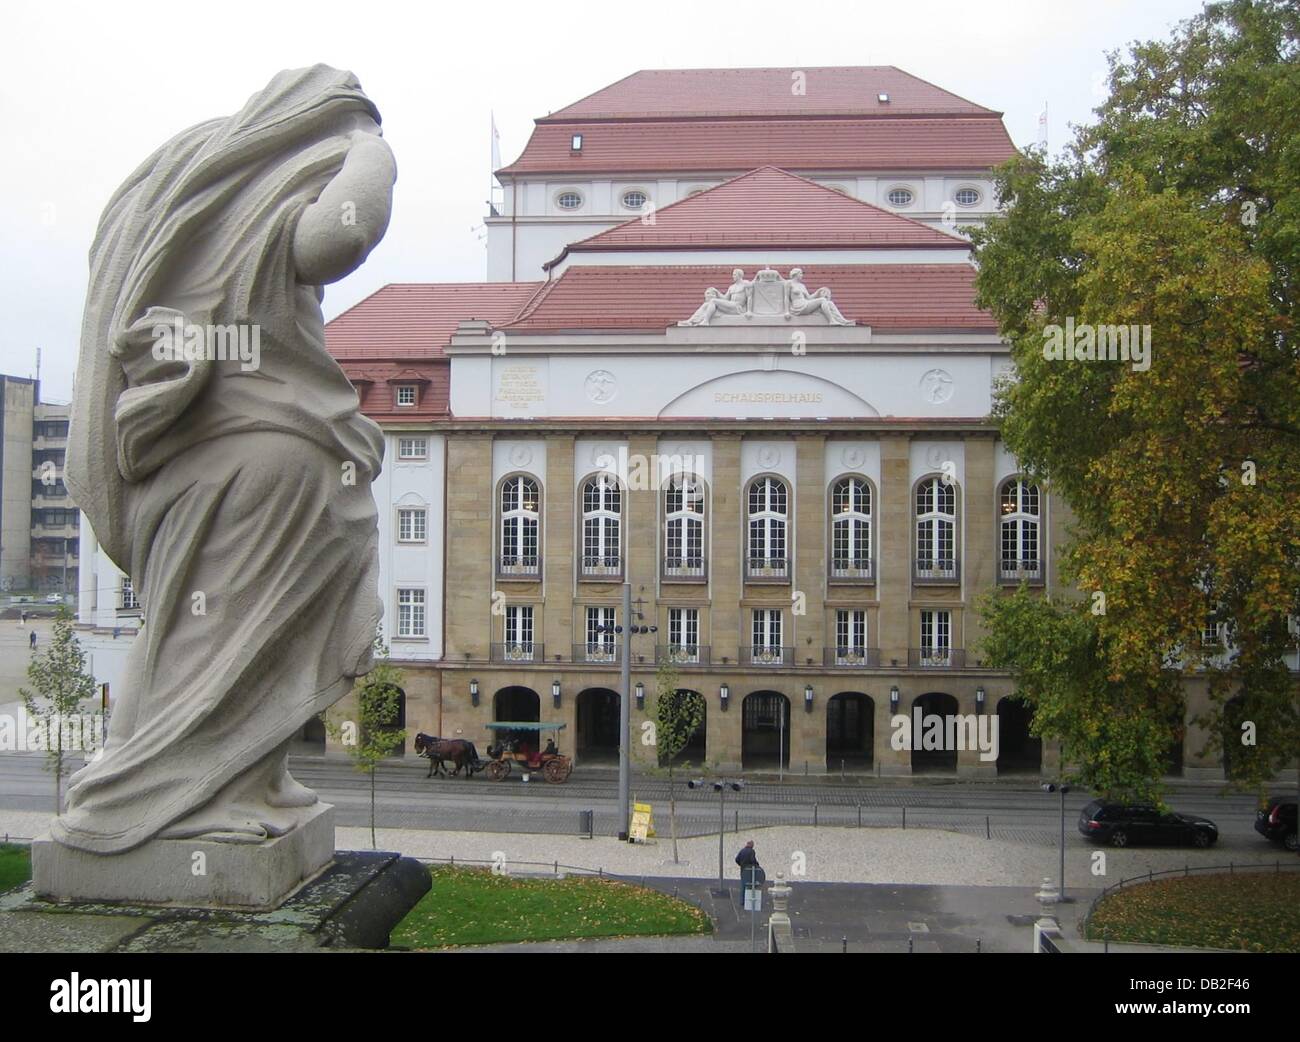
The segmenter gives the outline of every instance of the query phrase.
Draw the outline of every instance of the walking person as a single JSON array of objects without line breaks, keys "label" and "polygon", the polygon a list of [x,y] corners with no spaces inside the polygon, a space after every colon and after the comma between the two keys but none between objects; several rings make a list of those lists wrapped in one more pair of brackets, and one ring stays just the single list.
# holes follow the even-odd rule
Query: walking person
[{"label": "walking person", "polygon": [[37,634],[35,630],[32,630],[30,634],[30,649],[34,651],[37,645]]},{"label": "walking person", "polygon": [[735,861],[741,870],[742,889],[761,888],[765,880],[765,873],[758,861],[753,840],[749,840],[736,856]]}]

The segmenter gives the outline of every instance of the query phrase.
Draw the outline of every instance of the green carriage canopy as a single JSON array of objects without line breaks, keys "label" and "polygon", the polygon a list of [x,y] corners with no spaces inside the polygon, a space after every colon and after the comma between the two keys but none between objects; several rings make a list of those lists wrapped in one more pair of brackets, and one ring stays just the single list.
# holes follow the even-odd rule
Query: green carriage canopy
[{"label": "green carriage canopy", "polygon": [[538,731],[566,729],[567,724],[563,723],[517,722],[490,722],[485,725],[489,729]]}]

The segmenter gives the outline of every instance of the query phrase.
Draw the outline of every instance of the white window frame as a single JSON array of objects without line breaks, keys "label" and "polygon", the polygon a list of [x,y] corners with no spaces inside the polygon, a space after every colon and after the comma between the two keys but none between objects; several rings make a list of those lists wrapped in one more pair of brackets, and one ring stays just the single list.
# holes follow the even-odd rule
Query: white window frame
[{"label": "white window frame", "polygon": [[599,606],[586,608],[585,647],[585,660],[589,662],[600,662],[611,663],[616,661],[616,635],[612,632],[597,632],[600,627],[612,627],[617,625],[617,610],[613,607]]},{"label": "white window frame", "polygon": [[398,460],[428,460],[428,438],[417,436],[398,436]]},{"label": "white window frame", "polygon": [[[514,474],[502,481],[498,494],[499,521],[497,525],[500,568],[503,574],[535,575],[540,573],[541,520],[541,487],[536,478],[527,474]],[[514,563],[506,565],[506,558],[514,558]],[[531,491],[532,507],[527,506],[530,496]]]},{"label": "white window frame", "polygon": [[867,612],[863,609],[837,609],[835,613],[835,665],[866,665],[868,642],[868,625]]},{"label": "white window frame", "polygon": [[125,574],[121,578],[119,595],[120,611],[140,611],[140,603],[134,592],[131,577]]},{"label": "white window frame", "polygon": [[747,576],[787,578],[790,570],[789,518],[790,514],[790,487],[783,479],[772,475],[765,475],[752,480],[746,490],[746,554]]},{"label": "white window frame", "polygon": [[397,542],[403,544],[427,544],[427,524],[428,510],[424,507],[399,507],[397,522]]},{"label": "white window frame", "polygon": [[[418,405],[418,387],[414,384],[399,384],[395,386],[394,399],[395,406],[399,408],[410,408]],[[403,399],[409,397],[409,402]]]},{"label": "white window frame", "polygon": [[623,508],[626,498],[617,479],[607,474],[598,474],[584,481],[581,490],[581,574],[585,577],[616,577],[622,574],[622,560]]},{"label": "white window frame", "polygon": [[396,588],[397,614],[397,639],[406,640],[423,639],[427,637],[427,597],[425,588],[404,586]]},{"label": "white window frame", "polygon": [[[915,553],[914,562],[917,578],[956,578],[960,534],[957,525],[958,488],[955,482],[946,482],[939,476],[931,476],[918,481],[914,498],[915,522],[914,527]],[[929,552],[922,551],[925,544],[930,546]],[[943,552],[946,544],[948,553]]]},{"label": "white window frame", "polygon": [[670,608],[668,612],[668,660],[675,663],[690,664],[698,663],[700,658],[699,631],[699,608]]},{"label": "white window frame", "polygon": [[[532,661],[536,654],[536,644],[534,638],[534,607],[530,605],[506,605],[503,620],[503,641],[505,648],[505,658],[511,661]],[[511,650],[512,646],[516,649],[512,654]]]},{"label": "white window frame", "polygon": [[752,609],[751,635],[753,642],[751,649],[751,660],[752,664],[782,665],[784,656],[783,635],[783,610],[778,608]]},{"label": "white window frame", "polygon": [[952,665],[952,614],[951,610],[929,609],[921,609],[920,614],[920,662],[921,666],[946,667]]},{"label": "white window frame", "polygon": [[[872,574],[873,501],[871,484],[861,475],[846,475],[837,479],[832,485],[830,493],[831,521],[831,577],[836,578],[870,578]],[[839,549],[843,533],[844,553]]]},{"label": "white window frame", "polygon": [[[1038,579],[1042,577],[1042,495],[1040,487],[1020,477],[1013,477],[1004,482],[999,489],[999,569],[1002,578]],[[1008,556],[1008,547],[1015,550],[1014,556]]]},{"label": "white window frame", "polygon": [[707,510],[704,485],[697,476],[680,474],[670,480],[665,490],[665,515],[663,571],[665,578],[704,578],[706,574],[705,539]]}]

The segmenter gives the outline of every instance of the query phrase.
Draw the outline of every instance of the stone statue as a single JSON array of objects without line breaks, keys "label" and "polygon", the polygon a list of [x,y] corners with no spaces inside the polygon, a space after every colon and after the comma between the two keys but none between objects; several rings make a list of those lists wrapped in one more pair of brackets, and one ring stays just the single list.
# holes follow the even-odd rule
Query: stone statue
[{"label": "stone statue", "polygon": [[853,326],[854,322],[846,318],[832,301],[830,290],[824,287],[811,294],[802,282],[802,269],[793,268],[787,280],[774,268],[766,267],[757,271],[753,280],[746,280],[742,269],[733,269],[733,282],[724,293],[711,286],[705,290],[704,301],[688,319],[677,322],[678,326],[736,325],[743,324],[774,324],[803,318],[802,325],[818,325],[823,321],[828,325]]},{"label": "stone statue", "polygon": [[679,322],[678,326],[691,326],[708,325],[716,313],[720,312],[733,315],[743,314],[741,307],[734,303],[715,288],[710,287],[705,290],[705,301],[692,315],[689,319]]},{"label": "stone statue", "polygon": [[67,460],[67,483],[109,557],[128,573],[150,621],[135,640],[102,755],[72,777],[67,812],[50,826],[53,843],[71,850],[114,856],[168,838],[257,845],[292,832],[312,811],[317,797],[287,773],[287,744],[305,723],[349,692],[355,677],[367,671],[379,620],[377,514],[370,488],[383,460],[382,431],[360,412],[355,391],[324,345],[321,286],[341,279],[361,264],[386,231],[397,168],[379,129],[379,114],[350,73],[320,65],[279,73],[235,115],[198,124],[168,141],[136,170],[108,203],[91,250],[89,286]]},{"label": "stone statue", "polygon": [[802,269],[793,268],[787,281],[788,303],[788,313],[793,316],[803,316],[818,313],[824,315],[830,324],[847,326],[854,324],[846,319],[832,301],[830,289],[823,287],[810,295],[802,281]]}]

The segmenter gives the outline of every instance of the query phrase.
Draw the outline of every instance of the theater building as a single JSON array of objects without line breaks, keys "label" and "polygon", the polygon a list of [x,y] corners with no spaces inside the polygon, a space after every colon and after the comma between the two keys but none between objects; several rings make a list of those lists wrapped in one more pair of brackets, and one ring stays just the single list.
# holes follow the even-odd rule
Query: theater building
[{"label": "theater building", "polygon": [[[1046,596],[1062,591],[1056,552],[1070,519],[1065,505],[1025,478],[990,419],[994,390],[1011,365],[992,317],[975,307],[972,253],[959,228],[993,211],[991,168],[1015,153],[999,115],[891,67],[639,72],[539,121],[521,156],[498,172],[505,201],[490,214],[486,282],[388,285],[326,325],[327,344],[388,440],[383,473],[376,483],[386,639],[403,676],[402,726],[487,746],[490,721],[564,722],[559,744],[582,765],[616,759],[622,640],[614,626],[654,627],[631,637],[632,757],[654,762],[642,725],[652,718],[659,663],[675,665],[679,688],[702,696],[707,714],[685,757],[726,770],[987,776],[1057,771],[1058,751],[1030,737],[1012,677],[981,662],[979,598],[1024,584]],[[896,748],[891,719],[916,712],[998,720],[999,750]],[[100,554],[97,579],[83,574],[82,621],[105,656],[127,643],[120,627],[133,602]],[[1190,726],[1173,759],[1178,772],[1222,777],[1218,763],[1197,759],[1205,737]],[[1189,717],[1204,709],[1204,685],[1192,683]],[[630,583],[635,618],[622,618],[622,584]],[[95,560],[94,536],[83,525],[83,558]],[[324,748],[323,728],[302,737]]]}]

